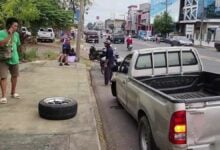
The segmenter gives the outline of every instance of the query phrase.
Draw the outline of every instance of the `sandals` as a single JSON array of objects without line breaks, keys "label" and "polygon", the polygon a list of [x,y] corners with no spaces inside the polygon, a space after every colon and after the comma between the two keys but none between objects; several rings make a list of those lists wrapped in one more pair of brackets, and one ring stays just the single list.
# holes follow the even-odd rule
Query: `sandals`
[{"label": "sandals", "polygon": [[1,98],[0,100],[0,104],[7,104],[7,98]]},{"label": "sandals", "polygon": [[15,99],[20,99],[20,95],[16,93],[15,93],[10,96]]}]

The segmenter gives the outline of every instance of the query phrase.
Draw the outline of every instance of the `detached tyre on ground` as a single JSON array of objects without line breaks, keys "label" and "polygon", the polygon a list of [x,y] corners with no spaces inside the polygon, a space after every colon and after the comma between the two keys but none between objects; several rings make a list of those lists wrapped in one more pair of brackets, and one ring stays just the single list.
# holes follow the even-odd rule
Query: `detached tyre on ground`
[{"label": "detached tyre on ground", "polygon": [[51,120],[63,120],[72,118],[76,115],[78,106],[76,101],[68,98],[62,97],[53,97],[49,98],[46,98],[40,101],[38,107],[39,115],[43,118]]},{"label": "detached tyre on ground", "polygon": [[145,116],[141,117],[141,118],[138,125],[138,131],[139,141],[140,149],[143,150],[157,150],[157,147],[156,146],[153,138],[151,129],[148,121],[146,117]]}]

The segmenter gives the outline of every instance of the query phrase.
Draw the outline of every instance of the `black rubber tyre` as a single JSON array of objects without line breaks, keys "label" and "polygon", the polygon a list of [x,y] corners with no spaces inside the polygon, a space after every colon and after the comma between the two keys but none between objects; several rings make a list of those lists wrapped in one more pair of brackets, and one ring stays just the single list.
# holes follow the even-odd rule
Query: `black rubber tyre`
[{"label": "black rubber tyre", "polygon": [[144,115],[140,120],[138,126],[138,132],[139,142],[140,150],[157,150],[152,134],[152,132],[148,121],[146,117]]},{"label": "black rubber tyre", "polygon": [[[63,98],[63,102],[59,101],[52,102],[48,102],[50,101],[48,100],[53,98],[48,98],[44,99],[39,102],[38,109],[40,117],[51,120],[63,120],[72,118],[77,114],[77,110],[78,106],[76,101],[71,99],[65,98]],[[57,98],[59,98],[58,96]]]},{"label": "black rubber tyre", "polygon": [[111,85],[112,96],[113,95],[115,97],[117,97],[116,84],[116,82],[114,80]]}]

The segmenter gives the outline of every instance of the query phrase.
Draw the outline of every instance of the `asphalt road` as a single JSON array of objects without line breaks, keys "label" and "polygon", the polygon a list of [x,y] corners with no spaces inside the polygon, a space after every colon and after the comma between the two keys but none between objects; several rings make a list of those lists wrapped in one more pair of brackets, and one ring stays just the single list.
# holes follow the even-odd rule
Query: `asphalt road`
[{"label": "asphalt road", "polygon": [[[94,66],[91,72],[92,77],[92,81],[95,93],[98,103],[99,109],[103,123],[105,133],[108,147],[109,150],[139,150],[138,144],[137,129],[137,124],[135,120],[118,104],[116,99],[111,95],[111,91],[110,86],[104,86],[104,81],[103,76],[100,71],[99,63],[94,63]],[[201,57],[204,66],[204,70],[217,73],[220,73],[220,52],[218,52],[213,48],[201,48],[197,47],[199,53]],[[133,50],[139,49],[169,46],[168,44],[163,43],[157,44],[154,42],[149,42],[134,39]],[[129,53],[126,48],[126,44],[113,44],[112,47],[117,48],[117,51],[121,57],[125,57]],[[96,45],[97,48],[103,48],[103,41]],[[91,44],[87,44],[88,49]]]}]

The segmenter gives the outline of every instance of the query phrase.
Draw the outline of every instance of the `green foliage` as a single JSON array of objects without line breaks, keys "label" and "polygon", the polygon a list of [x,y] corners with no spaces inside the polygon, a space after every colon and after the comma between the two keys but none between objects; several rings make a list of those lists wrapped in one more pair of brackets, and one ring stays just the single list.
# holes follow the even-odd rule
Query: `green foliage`
[{"label": "green foliage", "polygon": [[30,50],[25,52],[25,60],[29,61],[33,61],[38,59],[39,58],[37,49],[32,49]]},{"label": "green foliage", "polygon": [[56,60],[58,57],[58,53],[53,51],[47,51],[43,53],[42,59],[52,60]]},{"label": "green foliage", "polygon": [[72,25],[73,21],[73,12],[64,10],[59,4],[58,0],[0,0],[0,19],[4,20],[8,17],[12,16],[17,18],[21,21],[22,25],[29,26],[31,26],[34,31],[35,31],[40,27],[52,27],[56,29],[64,29],[68,28]]},{"label": "green foliage", "polygon": [[6,0],[4,4],[2,4],[2,10],[6,17],[10,17],[13,16],[17,18],[21,21],[26,24],[30,21],[36,20],[39,19],[39,11],[37,9],[36,4],[33,3],[33,0]]},{"label": "green foliage", "polygon": [[173,21],[171,17],[170,15],[169,17],[169,14],[165,12],[163,15],[159,16],[157,16],[154,20],[154,25],[153,23],[154,27],[154,28],[156,32],[157,33],[161,33],[163,35],[167,35],[165,34],[169,33],[173,31]]},{"label": "green foliage", "polygon": [[50,26],[56,29],[65,29],[71,26],[72,24],[73,12],[64,10],[64,9],[59,6],[58,2],[57,2],[53,0],[35,0],[36,6],[40,13],[39,16],[40,16],[39,19],[32,22],[31,23],[32,26],[42,27],[46,27]]}]

